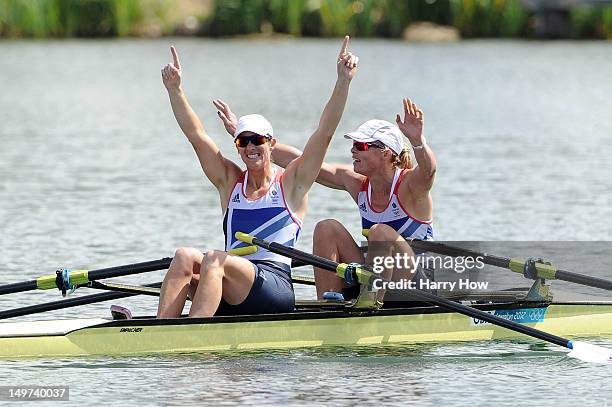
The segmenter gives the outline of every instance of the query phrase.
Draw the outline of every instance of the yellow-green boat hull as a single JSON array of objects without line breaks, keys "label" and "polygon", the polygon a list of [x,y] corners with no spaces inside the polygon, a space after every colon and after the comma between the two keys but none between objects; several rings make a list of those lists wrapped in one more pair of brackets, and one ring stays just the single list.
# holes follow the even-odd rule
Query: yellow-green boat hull
[{"label": "yellow-green boat hull", "polygon": [[[163,353],[224,351],[334,346],[351,346],[460,341],[473,341],[527,338],[522,334],[435,307],[357,312],[353,310],[327,311],[307,311],[298,313],[260,316],[218,317],[202,319],[173,319],[169,320],[139,319],[124,321],[88,320],[72,321],[72,326],[62,327],[70,321],[57,321],[42,323],[29,323],[27,331],[10,323],[0,323],[0,358],[65,357],[92,355],[129,355]],[[612,302],[606,303],[555,304],[543,306],[482,307],[487,310],[549,333],[564,337],[612,337]],[[51,323],[55,328],[46,332]]]}]

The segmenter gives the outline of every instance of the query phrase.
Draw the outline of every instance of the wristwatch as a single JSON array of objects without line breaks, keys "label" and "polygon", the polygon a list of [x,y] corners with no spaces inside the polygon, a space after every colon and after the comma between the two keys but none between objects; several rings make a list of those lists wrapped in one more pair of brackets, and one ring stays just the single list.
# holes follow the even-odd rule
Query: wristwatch
[{"label": "wristwatch", "polygon": [[415,150],[419,150],[423,149],[426,143],[425,137],[422,137],[422,141],[421,144],[414,146],[416,145],[412,145],[412,148]]}]

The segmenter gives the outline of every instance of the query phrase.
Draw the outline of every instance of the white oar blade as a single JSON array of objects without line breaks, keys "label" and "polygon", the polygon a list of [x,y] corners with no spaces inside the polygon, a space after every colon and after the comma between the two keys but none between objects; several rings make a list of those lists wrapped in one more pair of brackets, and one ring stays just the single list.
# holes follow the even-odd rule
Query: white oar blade
[{"label": "white oar blade", "polygon": [[569,356],[586,362],[595,363],[612,364],[612,350],[599,346],[583,342],[572,342],[572,351],[567,355]]}]

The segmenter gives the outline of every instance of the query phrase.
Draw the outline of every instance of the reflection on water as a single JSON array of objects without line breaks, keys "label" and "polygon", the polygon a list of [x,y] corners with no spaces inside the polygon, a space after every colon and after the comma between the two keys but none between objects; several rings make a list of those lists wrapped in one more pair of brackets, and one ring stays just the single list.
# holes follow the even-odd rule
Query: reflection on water
[{"label": "reflection on water", "polygon": [[[594,396],[609,376],[607,366],[585,364],[569,358],[558,347],[525,341],[509,342],[488,342],[435,344],[383,347],[341,348],[226,353],[218,354],[183,354],[161,357],[89,358],[51,361],[9,362],[0,369],[1,374],[18,368],[21,382],[33,380],[56,383],[59,371],[65,378],[78,374],[79,380],[70,384],[71,401],[127,400],[163,404],[179,402],[186,405],[229,403],[310,405],[314,403],[325,404],[340,398],[347,404],[378,404],[382,403],[424,405],[519,405],[528,400],[544,405],[551,405],[547,378],[553,376],[558,388],[563,387],[568,401],[579,398],[586,394],[594,395],[581,399],[581,404],[594,406],[601,401]],[[522,388],[510,401],[507,397],[508,386]],[[611,341],[593,341],[602,346],[611,346]],[[105,378],[104,385],[90,386],[101,378]]]}]

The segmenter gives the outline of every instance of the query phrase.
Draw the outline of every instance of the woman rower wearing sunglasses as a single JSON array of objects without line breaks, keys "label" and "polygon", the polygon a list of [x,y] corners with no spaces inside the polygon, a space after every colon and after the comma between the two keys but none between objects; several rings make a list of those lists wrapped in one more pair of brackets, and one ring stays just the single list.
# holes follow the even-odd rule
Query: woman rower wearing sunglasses
[{"label": "woman rower wearing sunglasses", "polygon": [[[431,191],[436,170],[436,161],[432,150],[426,143],[423,133],[423,113],[410,99],[403,99],[404,118],[396,114],[396,124],[381,120],[370,120],[362,124],[356,131],[346,134],[345,138],[352,139],[352,166],[323,163],[317,182],[331,188],[347,191],[357,204],[361,216],[362,228],[366,231],[369,244],[373,248],[372,242],[393,242],[396,249],[410,256],[415,255],[404,239],[433,239],[432,217],[433,213]],[[335,219],[326,219],[317,223],[313,237],[313,253],[338,262],[364,262],[364,255],[346,228]],[[344,292],[345,297],[353,297],[357,292],[345,285],[344,281],[334,274],[315,268],[317,294],[320,300],[327,291]],[[299,156],[302,152],[292,146],[277,144],[273,156],[275,163],[282,166]],[[227,104],[220,100],[214,100],[214,106],[229,133],[235,128],[236,118]],[[425,278],[421,270],[406,270],[393,274],[393,280],[419,278]],[[404,147],[404,135],[410,142],[418,165],[412,167],[409,150]]]},{"label": "woman rower wearing sunglasses", "polygon": [[195,151],[205,175],[218,190],[224,217],[225,251],[211,250],[204,254],[196,248],[178,248],[162,285],[157,318],[171,318],[180,316],[188,294],[192,299],[189,317],[208,317],[217,313],[248,314],[291,312],[294,308],[295,302],[291,278],[290,259],[264,250],[242,256],[227,253],[244,250],[244,244],[235,238],[235,233],[239,231],[256,235],[262,238],[291,246],[295,245],[307,207],[307,193],[316,179],[329,144],[339,122],[347,100],[350,82],[355,75],[358,58],[347,51],[349,38],[344,38],[337,62],[337,80],[331,96],[321,116],[318,127],[309,139],[302,155],[278,170],[272,165],[271,156],[276,143],[270,123],[261,115],[247,115],[239,119],[235,131],[236,151],[246,166],[245,172],[235,163],[222,155],[215,143],[206,133],[201,122],[187,101],[181,86],[181,67],[176,50],[172,47],[173,62],[162,69],[162,79],[167,90],[176,120]]}]

